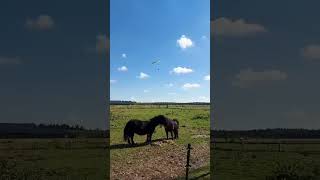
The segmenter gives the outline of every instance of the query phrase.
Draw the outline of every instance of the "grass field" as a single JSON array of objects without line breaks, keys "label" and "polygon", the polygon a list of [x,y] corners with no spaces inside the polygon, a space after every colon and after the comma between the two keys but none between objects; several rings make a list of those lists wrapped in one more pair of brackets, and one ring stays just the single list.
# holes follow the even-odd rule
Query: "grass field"
[{"label": "grass field", "polygon": [[108,176],[108,169],[109,167],[107,161],[109,156],[108,151],[106,148],[106,139],[99,138],[97,139],[4,139],[0,140],[0,179],[31,180],[69,180],[73,179],[77,180],[106,179]]},{"label": "grass field", "polygon": [[252,141],[248,144],[241,145],[241,143],[233,142],[235,143],[223,143],[221,138],[216,145],[211,144],[212,151],[211,152],[211,167],[213,170],[213,179],[226,180],[234,179],[245,180],[274,179],[278,176],[287,177],[286,179],[320,179],[320,141],[300,140],[282,140],[286,142],[281,144],[279,149],[279,140],[261,139]]},{"label": "grass field", "polygon": [[[185,176],[186,154],[187,150],[186,147],[189,142],[192,147],[190,160],[191,164],[190,175],[194,177],[200,176],[204,179],[209,179],[210,145],[209,146],[210,122],[210,117],[209,106],[193,106],[189,105],[183,106],[159,106],[137,105],[125,106],[127,105],[111,105],[110,137],[111,169],[111,179],[137,179],[141,178],[146,179],[176,179]],[[135,135],[133,140],[140,145],[134,147],[130,147],[123,140],[123,130],[127,122],[131,119],[135,119],[148,120],[153,117],[161,114],[171,118],[176,118],[180,121],[179,140],[166,140],[165,129],[158,126],[152,138],[153,142],[152,145],[145,145],[146,136]]]}]

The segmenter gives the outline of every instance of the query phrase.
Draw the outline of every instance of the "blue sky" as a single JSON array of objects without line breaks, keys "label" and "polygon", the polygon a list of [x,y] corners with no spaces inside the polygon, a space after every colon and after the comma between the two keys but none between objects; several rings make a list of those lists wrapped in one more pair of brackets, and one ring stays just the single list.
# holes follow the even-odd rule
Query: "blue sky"
[{"label": "blue sky", "polygon": [[319,79],[320,71],[320,25],[317,21],[320,14],[317,8],[320,2],[315,0],[305,1],[292,1],[286,0],[282,1],[270,0],[255,1],[247,0],[242,1],[218,0],[213,3],[212,16],[212,40],[213,45],[211,49],[212,56],[215,67],[213,87],[215,99],[215,118],[210,128],[235,129],[276,128],[320,128],[319,114],[320,88]]},{"label": "blue sky", "polygon": [[105,35],[109,29],[107,25],[107,6],[106,1],[65,1],[61,0],[49,1],[33,0],[29,1],[3,0],[0,4],[0,20],[2,24],[0,35],[0,80],[1,84],[0,91],[0,122],[22,123],[55,123],[80,124],[90,128],[105,128],[106,124],[105,109],[105,89],[106,79],[105,75],[107,71],[106,64],[106,56],[100,50],[104,49],[106,39]]},{"label": "blue sky", "polygon": [[[208,75],[210,74],[210,11],[209,0],[196,1],[192,0],[185,0],[181,1],[173,0],[154,1],[144,0],[137,1],[111,0],[110,41],[110,82],[111,100],[132,100],[142,102],[164,101],[185,102],[200,101],[205,102],[209,102],[210,94],[210,83]],[[151,64],[156,61],[157,63]]]},{"label": "blue sky", "polygon": [[[215,21],[218,32],[210,36],[210,12],[208,0],[167,0],[155,1],[143,0],[135,1],[111,0],[110,78],[117,81],[111,84],[111,100],[163,101],[209,101],[210,81],[204,79],[210,72],[210,49],[212,57],[212,63],[215,77],[211,81],[211,88],[215,102],[215,118],[211,128],[243,129],[285,127],[294,128],[320,128],[319,116],[320,88],[318,81],[320,74],[320,26],[318,22],[320,1],[316,0],[302,1],[277,0],[243,1],[222,0],[214,1],[212,10],[211,25]],[[105,127],[105,99],[106,93],[105,81],[110,81],[104,77],[107,72],[105,50],[108,19],[106,1],[48,1],[34,0],[30,1],[2,0],[0,4],[0,20],[2,24],[0,35],[0,110],[0,122],[66,123],[71,124],[80,122],[87,127]],[[145,79],[136,78],[142,72],[150,76]],[[183,35],[181,46],[186,48],[181,48],[177,42]],[[181,74],[170,73],[174,68]],[[156,65],[152,65],[152,61],[161,61]],[[214,46],[210,48],[210,38]],[[121,57],[126,53],[126,58]]]}]

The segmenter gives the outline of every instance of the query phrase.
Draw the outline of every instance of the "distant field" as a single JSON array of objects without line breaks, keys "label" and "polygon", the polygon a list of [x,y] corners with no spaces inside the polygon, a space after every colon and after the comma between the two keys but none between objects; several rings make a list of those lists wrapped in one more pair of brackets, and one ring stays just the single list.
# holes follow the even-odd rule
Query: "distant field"
[{"label": "distant field", "polygon": [[[111,112],[110,134],[111,168],[111,179],[131,179],[140,178],[149,179],[153,178],[174,179],[185,176],[186,154],[187,151],[186,146],[190,142],[193,148],[191,151],[191,160],[192,166],[190,174],[194,177],[203,176],[204,179],[209,179],[209,175],[210,149],[209,145],[210,133],[210,114],[208,105],[168,105],[170,106],[162,105],[111,105]],[[164,128],[157,127],[152,139],[155,141],[150,145],[145,145],[146,136],[134,135],[135,142],[141,144],[136,147],[128,147],[126,142],[123,141],[123,130],[127,122],[131,119],[135,119],[148,120],[153,117],[161,114],[171,118],[177,118],[180,123],[179,139],[174,141],[170,140],[168,141],[164,139],[166,137]]]},{"label": "distant field", "polygon": [[262,139],[248,140],[248,143],[242,144],[238,141],[232,143],[228,142],[226,143],[224,139],[217,139],[217,144],[210,143],[212,148],[211,155],[211,167],[213,170],[213,178],[221,180],[237,179],[242,180],[250,180],[265,179],[268,177],[271,179],[280,176],[287,176],[287,179],[301,178],[308,179],[320,179],[320,140],[313,140],[307,139],[303,140],[299,139],[283,139],[279,140],[271,139]]},{"label": "distant field", "polygon": [[8,179],[9,175],[11,179],[38,180],[67,180],[74,179],[78,180],[105,179],[108,177],[108,166],[107,162],[109,155],[106,146],[107,140],[102,138],[92,139],[69,139],[0,139],[0,179]]}]

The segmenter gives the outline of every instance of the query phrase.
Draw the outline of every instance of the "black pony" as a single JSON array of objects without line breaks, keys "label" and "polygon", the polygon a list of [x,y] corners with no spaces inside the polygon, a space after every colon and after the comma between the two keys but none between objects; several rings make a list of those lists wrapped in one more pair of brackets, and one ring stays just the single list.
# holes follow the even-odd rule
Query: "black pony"
[{"label": "black pony", "polygon": [[[165,128],[167,139],[169,139],[168,136],[168,132],[170,132],[172,139],[177,139],[178,137],[179,123],[180,122],[176,119],[171,120],[167,118],[166,121],[165,126],[164,124]],[[174,137],[173,135],[174,132]]]},{"label": "black pony", "polygon": [[[124,141],[128,141],[128,143],[134,145],[134,143],[133,138],[135,133],[139,135],[147,135],[146,143],[151,144],[151,139],[157,125],[158,126],[160,124],[165,125],[167,119],[166,117],[162,115],[159,115],[154,117],[148,121],[143,121],[135,119],[129,120],[126,125],[124,129],[124,137],[123,135]],[[130,141],[131,138],[131,143]]]}]

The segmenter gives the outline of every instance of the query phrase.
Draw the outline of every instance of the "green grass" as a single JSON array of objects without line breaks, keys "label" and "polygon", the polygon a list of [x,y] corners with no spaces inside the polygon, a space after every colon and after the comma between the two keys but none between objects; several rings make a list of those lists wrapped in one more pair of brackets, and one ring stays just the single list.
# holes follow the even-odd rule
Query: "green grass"
[{"label": "green grass", "polygon": [[[63,139],[6,139],[0,140],[0,161],[2,165],[0,168],[1,174],[0,179],[5,177],[5,175],[11,174],[11,178],[15,174],[14,179],[23,179],[23,177],[36,180],[41,179],[105,179],[108,175],[108,161],[109,157],[107,148],[105,150],[106,140],[101,138],[102,139],[75,139],[71,140]],[[4,173],[8,169],[7,173]]]},{"label": "green grass", "polygon": [[[209,107],[205,108],[198,108],[192,109],[184,108],[180,109],[170,108],[147,108],[144,106],[140,108],[136,106],[129,109],[124,106],[117,106],[115,107],[111,106],[111,119],[110,138],[111,144],[119,144],[123,143],[123,129],[128,120],[135,119],[148,120],[153,117],[160,114],[164,115],[170,118],[175,118],[179,120],[180,126],[179,133],[181,135],[177,143],[181,144],[194,143],[202,143],[202,140],[198,141],[191,138],[191,136],[196,135],[200,133],[202,134],[209,135],[209,129],[210,125],[209,120]],[[157,139],[166,137],[164,129],[158,126],[156,129],[156,133],[153,135],[153,139]],[[146,141],[146,136],[141,136],[135,135],[135,142],[141,143]],[[209,136],[206,142],[208,142]]]},{"label": "green grass", "polygon": [[241,145],[232,143],[217,143],[215,149],[211,144],[211,167],[213,171],[212,177],[215,179],[224,180],[232,179],[247,180],[251,180],[266,179],[266,177],[275,177],[282,174],[288,175],[290,177],[303,177],[309,179],[320,179],[320,144],[282,144],[280,153],[277,144],[245,144],[243,152],[241,149]]},{"label": "green grass", "polygon": [[[136,105],[132,106],[111,106],[110,140],[111,150],[111,162],[112,170],[117,176],[117,171],[124,171],[124,172],[139,168],[133,166],[146,162],[152,164],[149,159],[160,157],[164,155],[168,152],[173,153],[177,153],[171,156],[186,156],[186,146],[189,142],[195,148],[194,153],[196,153],[199,149],[207,147],[206,153],[207,157],[205,165],[209,164],[209,154],[210,116],[209,106],[186,106],[182,107],[178,106],[169,106],[169,109],[164,106],[159,107],[157,106]],[[179,135],[179,139],[174,141],[174,145],[166,144],[163,147],[144,145],[132,148],[111,148],[114,147],[125,147],[127,143],[123,141],[123,130],[127,122],[132,119],[148,120],[155,116],[161,114],[170,118],[174,118],[178,119],[180,124]],[[158,126],[151,140],[160,140],[166,137],[165,131],[163,127]],[[139,144],[146,142],[146,136],[134,135],[134,141]],[[184,170],[185,162],[181,160],[181,161],[175,163],[182,163],[178,166]],[[166,165],[164,162],[163,166],[164,172],[166,169]],[[198,135],[203,135],[203,137],[195,137]],[[181,176],[181,174],[175,174],[175,176]],[[152,143],[156,144],[157,142]]]},{"label": "green grass", "polygon": [[[190,171],[188,175],[189,180],[193,180],[197,179],[208,180],[210,179],[210,166],[208,165],[201,167],[197,169]],[[187,177],[184,176],[182,177],[176,178],[179,180],[183,180]]]}]

